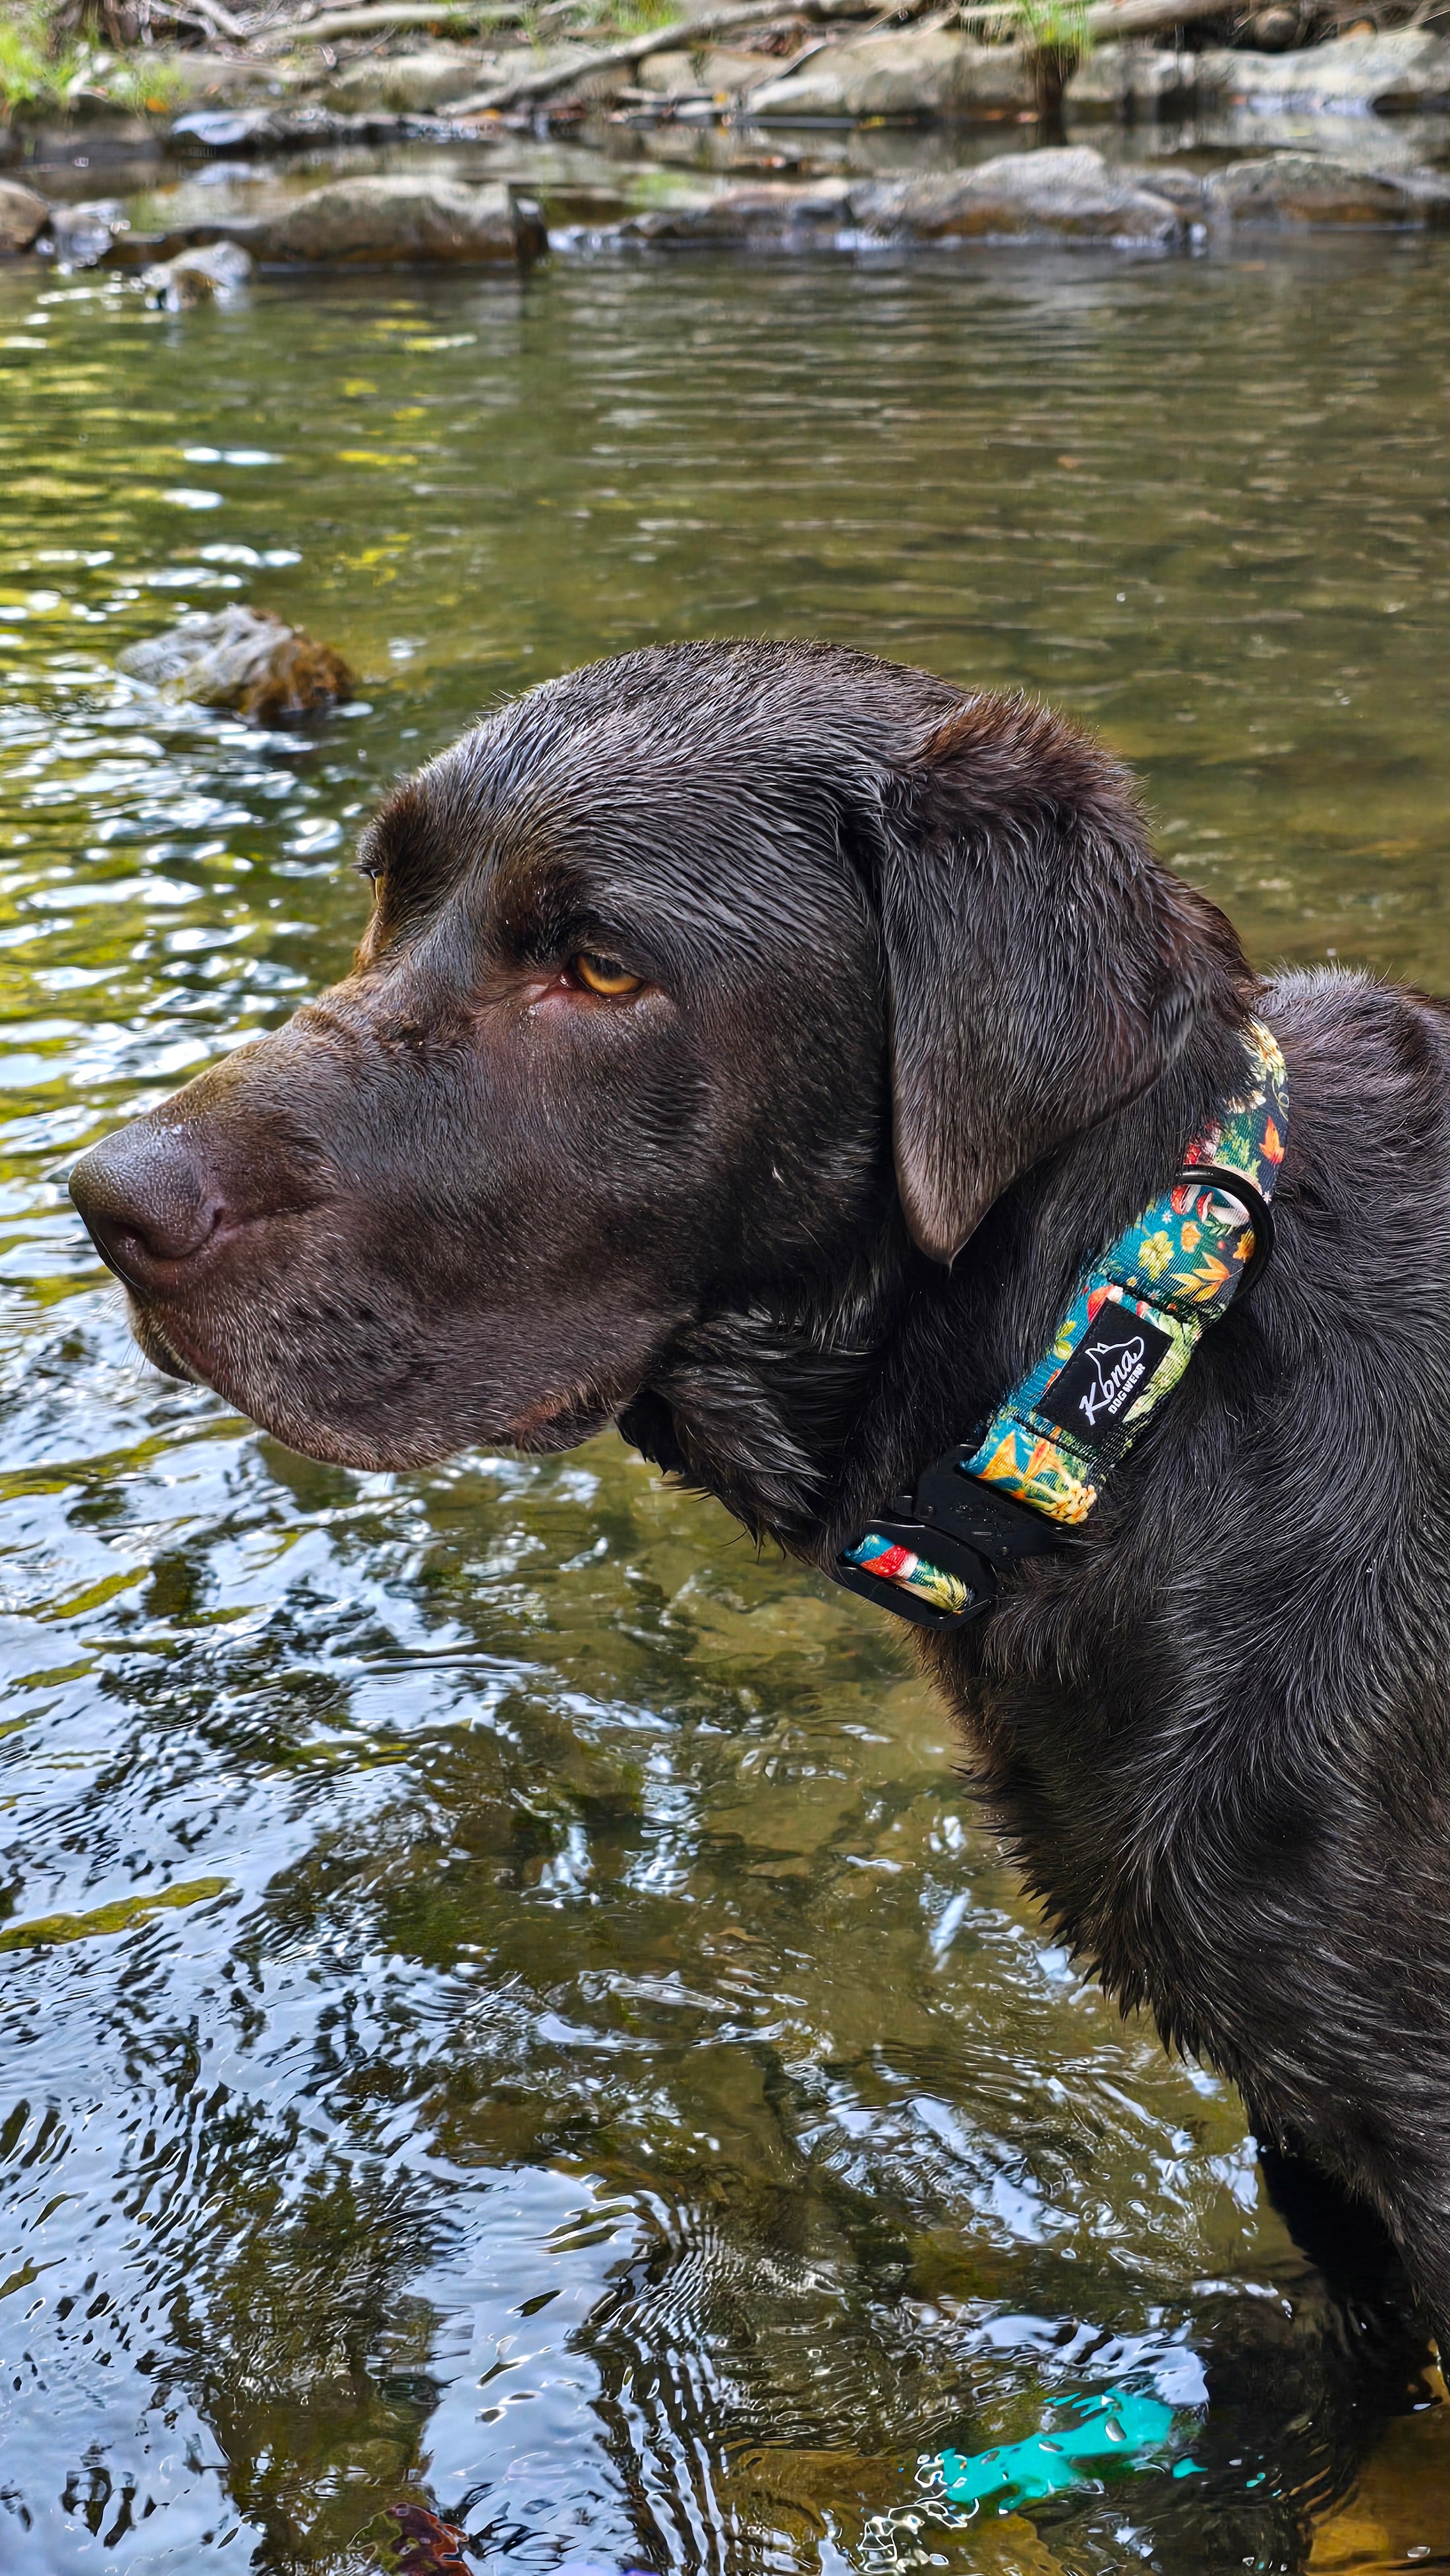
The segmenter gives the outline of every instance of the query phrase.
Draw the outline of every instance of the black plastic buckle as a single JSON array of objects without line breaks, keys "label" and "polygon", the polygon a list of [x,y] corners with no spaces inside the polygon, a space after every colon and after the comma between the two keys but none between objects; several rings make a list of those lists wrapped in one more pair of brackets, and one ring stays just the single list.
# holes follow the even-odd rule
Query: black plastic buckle
[{"label": "black plastic buckle", "polygon": [[873,1516],[867,1525],[870,1532],[923,1557],[943,1571],[959,1578],[970,1587],[968,1600],[959,1611],[944,1610],[908,1588],[839,1557],[831,1570],[836,1581],[876,1605],[914,1624],[932,1628],[958,1628],[989,1611],[997,1594],[994,1571],[977,1553],[942,1531],[915,1520]]},{"label": "black plastic buckle", "polygon": [[944,1611],[909,1589],[838,1558],[830,1571],[844,1587],[916,1625],[932,1628],[961,1628],[989,1611],[997,1599],[1000,1576],[1026,1556],[1053,1552],[1064,1543],[1060,1527],[980,1482],[967,1471],[970,1449],[947,1453],[924,1469],[914,1493],[895,1496],[892,1517],[872,1517],[867,1528],[969,1584],[971,1597],[959,1612]]},{"label": "black plastic buckle", "polygon": [[933,1461],[919,1476],[914,1505],[921,1520],[932,1525],[932,1535],[945,1531],[984,1558],[996,1575],[1008,1570],[1024,1557],[1053,1552],[1064,1543],[1061,1526],[972,1476],[966,1463],[974,1450],[964,1448]]}]

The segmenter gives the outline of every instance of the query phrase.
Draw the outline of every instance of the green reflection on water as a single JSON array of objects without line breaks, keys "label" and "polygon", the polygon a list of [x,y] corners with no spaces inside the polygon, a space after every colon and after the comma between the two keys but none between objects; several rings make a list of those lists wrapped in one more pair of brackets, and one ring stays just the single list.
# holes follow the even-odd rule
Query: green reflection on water
[{"label": "green reflection on water", "polygon": [[[225,2543],[267,2569],[365,2567],[387,2502],[426,2491],[541,2571],[569,2544],[628,2563],[837,2568],[881,2559],[866,2522],[909,2497],[917,2453],[1031,2430],[1038,2390],[1206,2357],[1224,2432],[1194,2493],[1153,2483],[931,2546],[962,2568],[1103,2569],[1191,2570],[1302,2563],[1302,2514],[1348,2476],[1342,2375],[1310,2279],[1260,2199],[1238,2105],[1080,1989],[974,1824],[942,1720],[869,1610],[753,1553],[711,1505],[666,1493],[610,1439],[566,1461],[475,1460],[417,1479],[358,1478],[291,1459],[202,1396],[143,1374],[60,1187],[71,1153],[341,969],[366,909],[346,848],[372,798],[499,696],[588,656],[679,633],[824,634],[1074,707],[1142,768],[1168,851],[1235,913],[1260,961],[1339,954],[1445,987],[1442,673],[1450,604],[1447,252],[1390,243],[1238,264],[995,259],[942,268],[558,267],[527,285],[394,279],[262,288],[241,308],[165,320],[119,287],[2,273],[0,955],[6,1023],[4,1621],[7,1923],[85,1918],[88,1937],[6,1956],[3,2563],[192,2568]],[[285,741],[147,699],[114,677],[119,645],[233,595],[276,607],[337,643],[364,677],[361,710]],[[1444,2462],[1433,2444],[1401,2476],[1405,2545]]]}]

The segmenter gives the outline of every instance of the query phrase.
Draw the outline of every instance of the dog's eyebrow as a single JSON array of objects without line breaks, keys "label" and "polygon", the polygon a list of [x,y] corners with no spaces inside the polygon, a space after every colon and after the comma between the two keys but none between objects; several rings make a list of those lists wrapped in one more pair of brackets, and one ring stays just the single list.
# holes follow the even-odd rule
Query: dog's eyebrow
[{"label": "dog's eyebrow", "polygon": [[727,952],[735,981],[776,973],[783,950],[819,950],[823,938],[859,929],[860,870],[842,863],[842,801],[837,778],[822,762],[819,743],[781,738],[780,722],[753,716],[662,724],[630,702],[572,714],[564,702],[546,709],[511,709],[453,746],[396,790],[362,841],[361,864],[379,874],[371,940],[375,951],[414,938],[457,906],[459,932],[476,966],[479,940],[531,960],[594,937],[628,948],[650,972],[669,981],[713,982]]},{"label": "dog's eyebrow", "polygon": [[358,841],[358,868],[377,883],[381,910],[391,925],[419,915],[444,898],[468,864],[478,838],[477,817],[459,809],[462,802],[439,781],[425,772],[401,785],[366,826]]}]

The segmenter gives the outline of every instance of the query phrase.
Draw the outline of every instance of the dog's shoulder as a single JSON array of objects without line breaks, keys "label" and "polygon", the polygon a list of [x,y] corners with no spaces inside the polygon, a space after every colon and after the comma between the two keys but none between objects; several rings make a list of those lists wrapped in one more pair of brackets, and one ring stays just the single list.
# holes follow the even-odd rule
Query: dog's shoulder
[{"label": "dog's shoulder", "polygon": [[1302,1134],[1323,1128],[1379,1138],[1387,1117],[1391,1122],[1390,1143],[1407,1143],[1427,1122],[1440,1123],[1450,1114],[1450,1001],[1407,984],[1385,981],[1358,970],[1322,967],[1284,972],[1266,986],[1265,1014],[1283,1045],[1290,1072],[1291,1116]]},{"label": "dog's shoulder", "polygon": [[1283,1048],[1290,1081],[1284,1165],[1276,1198],[1281,1281],[1289,1280],[1318,1312],[1333,1313],[1355,1299],[1370,1300],[1393,1340],[1397,1321],[1438,1341],[1450,1339],[1450,1310],[1439,1303],[1439,1292],[1450,1280],[1450,1003],[1421,991],[1356,973],[1321,969],[1282,975],[1267,990],[1265,1012]]}]

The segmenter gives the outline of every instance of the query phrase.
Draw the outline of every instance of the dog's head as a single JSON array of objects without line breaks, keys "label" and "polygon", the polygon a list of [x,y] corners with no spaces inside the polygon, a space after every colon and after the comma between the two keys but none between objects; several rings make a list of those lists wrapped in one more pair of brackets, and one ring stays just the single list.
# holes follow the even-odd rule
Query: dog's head
[{"label": "dog's head", "polygon": [[687,1327],[841,1281],[887,1228],[932,1263],[950,1263],[992,1201],[1028,1166],[1158,1078],[1237,954],[1219,916],[1152,860],[1126,779],[1071,728],[1024,702],[968,696],[923,674],[826,647],[685,645],[608,661],[542,687],[471,732],[392,796],[362,843],[376,904],[346,980],[81,1158],[71,1188],[98,1247],[128,1288],[138,1339],[157,1364],[204,1381],[297,1449],[361,1467],[418,1465],[480,1440],[567,1446],[626,1406]]}]

